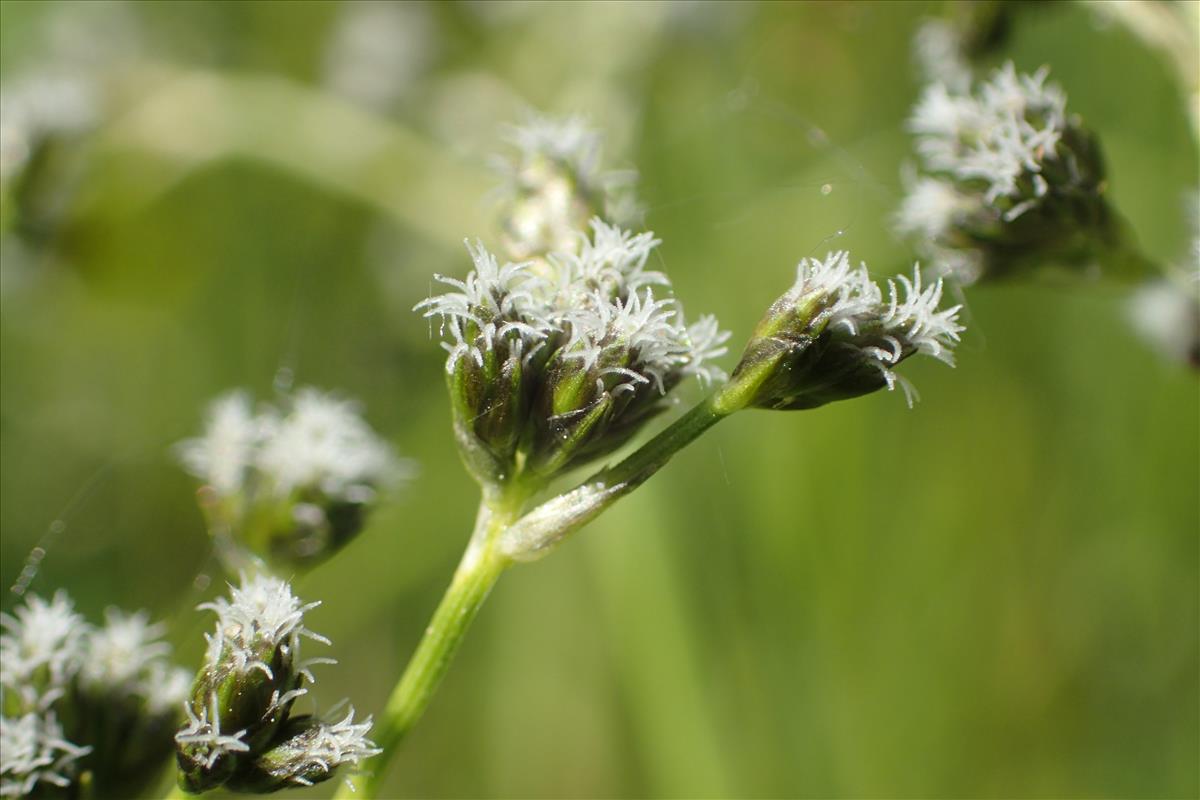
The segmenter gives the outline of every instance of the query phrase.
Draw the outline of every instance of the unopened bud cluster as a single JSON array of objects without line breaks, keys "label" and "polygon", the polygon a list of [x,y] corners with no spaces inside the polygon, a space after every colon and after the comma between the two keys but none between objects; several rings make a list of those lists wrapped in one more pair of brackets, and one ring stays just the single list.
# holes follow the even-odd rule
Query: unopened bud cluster
[{"label": "unopened bud cluster", "polygon": [[1058,86],[1047,83],[1048,71],[1045,67],[1032,74],[1018,74],[1010,62],[971,92],[939,82],[928,85],[909,122],[924,173],[911,177],[909,191],[897,215],[897,228],[913,238],[924,255],[940,269],[966,282],[1024,274],[1046,267],[1079,271],[1096,265],[1119,274],[1142,268],[1131,260],[1122,224],[1105,199],[1105,169],[1096,139],[1066,107],[1066,96]]},{"label": "unopened bud cluster", "polygon": [[281,407],[264,406],[256,411],[247,393],[233,391],[212,404],[203,436],[179,443],[177,453],[186,470],[204,482],[200,497],[214,534],[230,536],[237,544],[274,563],[310,565],[334,553],[359,533],[380,489],[395,485],[411,470],[365,423],[355,403],[308,387],[283,400]]},{"label": "unopened bud cluster", "polygon": [[328,644],[328,640],[303,626],[305,613],[320,603],[301,603],[285,582],[262,574],[243,579],[240,587],[232,587],[229,599],[222,598],[199,606],[217,613],[215,632],[209,635],[205,662],[194,681],[185,709],[188,722],[175,735],[181,787],[194,794],[221,786],[236,791],[264,793],[291,786],[307,786],[331,778],[340,765],[354,765],[379,751],[365,738],[371,722],[353,723],[353,711],[337,724],[292,712],[295,700],[308,692],[305,684],[314,682],[310,667],[318,663],[332,663],[331,658],[301,659],[301,638]]},{"label": "unopened bud cluster", "polygon": [[440,277],[456,290],[430,299],[416,306],[428,317],[440,317],[449,355],[446,367],[458,443],[471,472],[486,485],[502,484],[515,478],[545,480],[578,463],[610,453],[665,407],[669,392],[690,375],[706,383],[723,375],[710,361],[724,352],[725,335],[711,316],[687,325],[666,275],[645,269],[648,258],[659,242],[651,232],[634,233],[593,218],[590,237],[579,234],[575,248],[551,254],[545,264],[500,262],[479,243],[468,246],[475,268],[464,280]]},{"label": "unopened bud cluster", "polygon": [[543,259],[551,253],[575,250],[579,243],[579,233],[593,216],[621,225],[630,225],[638,213],[632,186],[637,177],[635,172],[606,170],[601,166],[602,135],[577,116],[557,117],[532,114],[525,124],[512,128],[509,138],[512,152],[496,159],[496,165],[505,180],[501,188],[500,222],[505,250],[513,260]]},{"label": "unopened bud cluster", "polygon": [[0,797],[74,797],[83,781],[89,786],[90,798],[122,798],[134,796],[158,776],[172,749],[172,733],[178,725],[191,676],[167,661],[169,647],[159,640],[163,626],[149,623],[145,612],[130,614],[109,608],[103,627],[90,626],[75,610],[68,596],[60,591],[49,602],[33,595],[11,615],[0,615],[0,685],[4,717],[0,721]]},{"label": "unopened bud cluster", "polygon": [[723,396],[733,408],[806,409],[900,385],[911,405],[912,387],[893,371],[898,364],[918,352],[953,365],[953,349],[963,329],[958,323],[959,306],[941,309],[942,281],[922,287],[919,269],[910,281],[905,275],[888,281],[886,292],[870,278],[865,265],[853,268],[846,252],[831,253],[824,261],[804,259],[798,266],[796,284],[773,304],[755,330]]}]

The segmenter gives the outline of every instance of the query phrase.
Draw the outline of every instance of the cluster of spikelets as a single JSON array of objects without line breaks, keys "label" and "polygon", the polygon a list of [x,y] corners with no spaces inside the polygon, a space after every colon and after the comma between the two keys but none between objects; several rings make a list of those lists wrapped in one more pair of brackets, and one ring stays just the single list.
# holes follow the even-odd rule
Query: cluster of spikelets
[{"label": "cluster of spikelets", "polygon": [[200,497],[215,534],[226,533],[242,546],[272,562],[304,566],[329,556],[357,534],[380,489],[393,486],[410,474],[410,464],[396,457],[391,448],[372,431],[353,402],[307,387],[284,399],[281,407],[265,405],[256,410],[248,394],[236,391],[217,399],[211,406],[203,435],[180,443],[176,451],[183,465],[207,487]]},{"label": "cluster of spikelets", "polygon": [[145,612],[130,614],[109,608],[102,627],[91,626],[76,612],[66,593],[59,591],[49,602],[33,595],[11,615],[0,615],[0,687],[3,693],[3,716],[0,720],[0,797],[66,797],[66,789],[85,775],[95,797],[131,797],[158,776],[172,749],[172,734],[182,716],[181,707],[191,681],[190,673],[167,662],[169,647],[159,640],[163,626],[149,623]]},{"label": "cluster of spikelets", "polygon": [[[706,386],[726,379],[714,361],[724,354],[728,335],[710,315],[688,324],[666,273],[646,267],[659,242],[652,232],[631,230],[601,216],[600,137],[577,118],[556,121],[540,117],[514,134],[520,156],[512,163],[501,218],[507,260],[498,259],[480,241],[467,246],[475,268],[463,279],[435,276],[453,290],[419,303],[416,310],[441,321],[457,440],[471,470],[485,486],[523,480],[546,481],[568,468],[612,452],[668,405],[670,392],[690,376]],[[757,403],[774,407],[803,407],[851,395],[827,389],[848,379],[821,372],[830,369],[871,374],[860,380],[856,394],[897,384],[893,366],[913,352],[931,353],[949,362],[956,310],[936,312],[941,292],[940,283],[924,290],[902,278],[903,293],[892,284],[888,302],[863,269],[851,270],[844,254],[801,268],[801,283],[812,291],[795,288],[775,305],[792,307],[815,291],[837,308],[807,321],[808,332],[773,336],[777,351],[785,344],[790,360],[778,383],[796,382],[799,349],[807,351],[806,385],[794,384],[785,400]],[[513,211],[530,206],[539,197],[537,214]],[[748,352],[767,346],[757,338]],[[530,165],[553,166],[540,172]]]},{"label": "cluster of spikelets", "polygon": [[187,722],[175,735],[182,786],[193,793],[221,786],[237,791],[268,792],[289,786],[306,786],[329,779],[341,765],[354,765],[379,751],[366,737],[372,721],[354,723],[352,710],[339,722],[329,722],[315,716],[293,714],[293,705],[314,681],[311,666],[335,661],[327,658],[301,659],[301,638],[329,645],[329,640],[304,626],[304,614],[320,603],[302,603],[283,580],[260,575],[243,579],[240,586],[231,588],[230,596],[199,606],[218,615],[215,630],[206,636],[208,644],[205,661],[198,674],[185,707]]},{"label": "cluster of spikelets", "polygon": [[886,292],[869,275],[865,263],[854,269],[846,252],[830,253],[824,261],[805,259],[798,265],[796,282],[769,310],[757,327],[732,379],[746,385],[750,406],[781,409],[802,409],[901,385],[911,406],[915,392],[910,383],[893,371],[899,363],[913,354],[925,354],[953,366],[953,349],[964,329],[958,322],[959,305],[940,309],[943,287],[941,279],[923,287],[920,271],[915,269],[912,279],[902,275],[886,281]]},{"label": "cluster of spikelets", "polygon": [[1027,273],[1043,263],[1076,270],[1114,260],[1124,245],[1118,222],[1104,199],[1105,171],[1096,140],[1066,108],[1066,97],[1060,88],[1047,82],[1048,69],[1021,75],[1009,62],[971,91],[936,81],[926,88],[909,121],[924,173],[910,178],[910,190],[897,215],[897,228],[911,236],[929,260],[964,282]]},{"label": "cluster of spikelets", "polygon": [[[896,216],[896,224],[941,274],[949,274],[964,283],[1055,271],[1141,284],[1129,299],[1128,316],[1136,331],[1167,358],[1196,367],[1200,364],[1200,258],[1197,247],[1182,264],[1154,265],[1140,253],[1127,227],[1105,198],[1105,171],[1097,140],[1067,108],[1065,92],[1047,81],[1048,68],[1022,75],[1009,62],[976,85],[970,60],[993,48],[1007,30],[1015,5],[956,5],[950,19],[927,20],[914,37],[916,58],[928,83],[909,120],[923,172],[907,174],[908,192]],[[1197,215],[1193,197],[1186,214],[1194,226]]]},{"label": "cluster of spikelets", "polygon": [[518,459],[526,473],[549,477],[583,459],[607,453],[627,440],[645,421],[666,407],[663,400],[672,389],[689,376],[707,383],[724,377],[711,361],[725,352],[726,335],[711,316],[688,325],[666,275],[646,269],[647,260],[659,242],[650,232],[632,233],[593,217],[590,236],[578,231],[572,249],[548,254],[547,260],[501,263],[480,243],[468,246],[475,268],[464,281],[437,276],[455,290],[426,300],[416,307],[428,317],[440,317],[448,351],[447,372],[459,438],[480,478],[509,474]]}]

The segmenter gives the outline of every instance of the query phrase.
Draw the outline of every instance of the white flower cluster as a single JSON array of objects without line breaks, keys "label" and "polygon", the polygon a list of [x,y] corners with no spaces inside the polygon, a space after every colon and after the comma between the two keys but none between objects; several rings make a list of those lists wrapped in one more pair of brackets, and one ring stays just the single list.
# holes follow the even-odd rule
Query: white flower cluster
[{"label": "white flower cluster", "polygon": [[953,349],[964,329],[958,322],[959,305],[939,310],[944,286],[940,279],[923,287],[919,269],[915,269],[912,280],[903,275],[887,280],[886,295],[878,283],[872,280],[864,263],[857,268],[851,267],[848,252],[829,253],[824,261],[805,259],[798,265],[796,281],[785,299],[798,307],[813,304],[819,309],[808,325],[810,330],[826,329],[846,335],[837,339],[841,346],[855,349],[868,364],[878,370],[890,391],[900,383],[911,406],[913,397],[912,387],[892,370],[901,360],[915,353],[927,355],[954,366]]},{"label": "white flower cluster", "polygon": [[19,693],[25,706],[43,710],[62,695],[76,675],[85,658],[87,625],[83,618],[74,611],[73,603],[64,591],[59,590],[49,602],[33,594],[12,615],[0,614],[0,625],[6,632],[0,636],[0,685],[7,691]]},{"label": "white flower cluster", "polygon": [[[252,577],[243,576],[241,586],[230,586],[230,599],[220,598],[197,607],[216,612],[217,622],[213,633],[205,635],[208,646],[204,670],[207,674],[245,678],[253,671],[259,671],[268,679],[287,683],[287,676],[274,674],[270,661],[279,653],[295,672],[313,682],[309,666],[318,663],[334,663],[332,659],[322,658],[299,662],[300,638],[305,637],[329,645],[329,640],[303,626],[304,613],[320,605],[320,601],[303,604],[292,592],[287,582],[260,573]],[[224,754],[249,751],[249,746],[243,739],[248,730],[242,729],[231,733],[221,730],[219,693],[214,686],[198,711],[189,703],[185,707],[189,723],[176,734],[176,743],[194,746],[192,752],[210,768]],[[306,693],[308,689],[299,686],[291,689],[275,688],[268,702],[267,714],[286,708],[290,702]]]},{"label": "white flower cluster", "polygon": [[509,139],[514,151],[510,156],[497,158],[495,164],[505,180],[500,192],[505,206],[502,218],[506,245],[512,257],[518,259],[543,256],[552,251],[569,251],[579,244],[578,233],[593,215],[624,225],[633,222],[639,211],[632,187],[637,175],[631,171],[606,171],[601,166],[602,135],[579,116],[556,117],[531,113],[525,124],[510,129]]},{"label": "white flower cluster", "polygon": [[81,678],[85,684],[96,688],[128,685],[136,681],[169,653],[171,647],[158,639],[166,632],[163,623],[149,624],[147,612],[143,611],[128,614],[115,608],[110,608],[105,611],[106,623],[104,627],[94,631],[89,638],[89,651],[81,669]]},{"label": "white flower cluster", "polygon": [[1014,219],[1033,205],[1050,188],[1042,174],[1044,162],[1058,158],[1057,147],[1066,127],[1065,94],[1056,85],[1047,85],[1048,68],[1044,67],[1032,75],[1018,74],[1010,61],[983,83],[975,95],[956,92],[940,82],[929,86],[914,110],[909,126],[917,136],[917,150],[929,170],[951,174],[957,181],[983,181],[987,186],[983,197],[990,204],[1005,196],[1018,202],[1006,212],[1006,220]]},{"label": "white flower cluster", "polygon": [[63,731],[53,712],[43,713],[32,712],[16,718],[0,717],[0,797],[30,797],[39,783],[62,788],[68,787],[73,782],[74,762],[91,751],[91,747],[80,747],[64,738]]},{"label": "white flower cluster", "polygon": [[409,469],[366,424],[356,403],[306,387],[293,396],[285,413],[269,406],[256,414],[247,393],[236,391],[219,398],[210,408],[204,436],[179,443],[176,453],[187,470],[224,497],[232,496],[261,487],[281,498],[301,490],[316,490],[334,499],[358,503],[366,502],[374,496],[375,487],[403,478]]},{"label": "white flower cluster", "polygon": [[[287,777],[294,783],[307,785],[327,778],[340,764],[353,764],[378,752],[365,737],[372,721],[352,723],[353,712],[336,725],[305,717],[298,721],[312,727],[305,736],[288,739],[287,726],[292,702],[309,691],[303,684],[315,682],[310,666],[336,663],[332,658],[299,659],[302,637],[328,645],[331,641],[304,626],[304,615],[321,602],[304,603],[294,594],[288,582],[263,574],[242,577],[240,586],[231,586],[229,599],[223,597],[199,606],[218,615],[213,634],[207,634],[207,656],[191,701],[185,704],[186,722],[174,739],[193,769],[214,770],[219,782],[229,779],[247,786],[261,770],[269,773],[282,748],[291,755],[290,763],[303,767]],[[222,760],[244,758],[232,777],[218,765]],[[221,721],[230,715],[242,722],[236,730]]]},{"label": "white flower cluster", "polygon": [[[131,725],[131,711],[143,716],[151,729],[158,718],[173,718],[190,685],[190,673],[167,662],[169,647],[159,640],[163,626],[149,624],[146,612],[126,614],[111,608],[106,613],[106,624],[96,629],[76,613],[67,594],[59,590],[50,602],[33,595],[11,615],[0,615],[0,624],[6,631],[0,638],[0,688],[6,694],[5,711],[19,710],[14,717],[3,717],[4,745],[0,750],[0,796],[25,796],[39,780],[62,787],[70,783],[74,762],[91,751],[92,746],[71,743],[57,720],[60,712],[73,721],[105,714],[107,706],[120,707],[121,725]],[[140,729],[129,728],[130,737],[140,734]],[[80,731],[87,732],[88,724],[81,724]]]},{"label": "white flower cluster", "polygon": [[302,626],[305,612],[320,605],[320,600],[304,604],[292,592],[288,583],[270,576],[259,574],[251,577],[243,576],[241,586],[230,586],[230,599],[220,598],[200,605],[197,609],[214,611],[218,617],[214,634],[206,634],[208,664],[213,669],[230,669],[244,674],[257,669],[270,678],[274,677],[270,665],[262,659],[263,655],[279,652],[294,661],[298,659],[301,636],[328,645],[330,640]]},{"label": "white flower cluster", "polygon": [[1104,166],[1094,139],[1076,116],[1067,114],[1065,93],[1047,80],[1048,70],[1044,67],[1032,74],[1018,73],[1010,61],[974,89],[938,81],[926,87],[908,122],[924,173],[906,175],[908,191],[895,217],[897,230],[914,238],[919,249],[941,275],[949,273],[966,282],[1023,272],[1046,265],[1083,268],[1106,260],[1120,232],[1104,197]]},{"label": "white flower cluster", "polygon": [[[661,396],[684,377],[693,375],[707,383],[724,375],[711,361],[726,352],[723,344],[728,337],[710,316],[688,326],[665,274],[645,270],[646,261],[658,241],[650,231],[635,235],[596,218],[591,221],[592,237],[583,237],[577,250],[551,254],[549,261],[557,272],[551,280],[530,262],[500,265],[481,243],[469,247],[476,269],[463,281],[436,275],[437,279],[458,289],[421,302],[415,307],[427,317],[440,317],[452,340],[444,344],[450,354],[447,367],[452,372],[460,358],[470,357],[480,366],[500,342],[525,362],[551,348],[564,359],[579,361],[588,371],[596,367],[602,391],[629,390],[640,384],[653,384]],[[617,347],[631,354],[615,366],[600,365],[601,356]],[[662,287],[663,299],[655,299],[653,286]]]}]

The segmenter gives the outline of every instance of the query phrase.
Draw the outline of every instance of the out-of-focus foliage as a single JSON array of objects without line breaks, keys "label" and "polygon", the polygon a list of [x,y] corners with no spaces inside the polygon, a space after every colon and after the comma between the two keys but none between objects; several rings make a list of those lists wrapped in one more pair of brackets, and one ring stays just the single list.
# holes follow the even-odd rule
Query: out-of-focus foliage
[{"label": "out-of-focus foliage", "polygon": [[[36,545],[49,549],[31,586],[42,594],[67,586],[89,616],[112,603],[170,619],[179,661],[199,663],[205,617],[190,610],[222,582],[188,479],[167,448],[197,429],[207,401],[234,385],[268,397],[277,382],[335,387],[363,401],[369,423],[422,470],[344,551],[297,582],[300,595],[324,600],[311,619],[337,643],[340,666],[326,668],[312,693],[322,710],[346,695],[362,713],[378,710],[435,604],[470,529],[476,492],[455,454],[436,335],[410,308],[430,293],[432,273],[465,275],[464,235],[498,241],[486,158],[524,108],[586,113],[607,135],[608,160],[638,167],[647,223],[664,240],[659,253],[688,309],[716,312],[740,342],[804,257],[846,247],[884,274],[911,267],[911,251],[889,231],[911,143],[902,126],[919,91],[909,40],[929,5],[900,3],[643,4],[29,3],[0,3],[0,85],[43,74],[70,75],[91,85],[94,117],[56,138],[4,183],[0,417],[1,578],[9,586]],[[1200,397],[1195,376],[1158,360],[1126,331],[1119,290],[1097,286],[1012,285],[971,289],[957,370],[916,363],[908,373],[925,398],[912,410],[888,393],[792,415],[746,413],[724,423],[547,561],[515,570],[498,585],[436,701],[395,762],[386,796],[1189,796],[1198,793]],[[1049,63],[1075,110],[1098,132],[1108,160],[1111,196],[1154,259],[1178,259],[1189,237],[1180,198],[1197,180],[1197,156],[1169,66],[1131,36],[1071,4],[1016,15],[1001,53],[1026,71]]]}]

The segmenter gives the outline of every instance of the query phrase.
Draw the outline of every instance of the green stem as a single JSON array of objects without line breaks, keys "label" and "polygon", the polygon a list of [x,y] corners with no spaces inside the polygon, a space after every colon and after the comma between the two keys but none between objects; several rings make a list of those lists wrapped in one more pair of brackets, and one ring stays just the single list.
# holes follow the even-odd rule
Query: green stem
[{"label": "green stem", "polygon": [[735,409],[730,402],[733,384],[729,384],[699,403],[640,448],[613,467],[601,470],[591,480],[599,480],[608,483],[632,483],[638,486],[665,465],[675,453],[682,449]]},{"label": "green stem", "polygon": [[372,732],[372,738],[383,751],[369,762],[355,790],[344,784],[334,797],[367,799],[375,797],[379,783],[398,748],[398,744],[419,719],[432,699],[470,625],[498,578],[511,561],[503,556],[495,546],[498,535],[518,516],[521,502],[514,499],[494,498],[481,504],[474,533],[451,582],[431,620],[417,649],[391,694]]},{"label": "green stem", "polygon": [[[383,752],[369,762],[355,790],[343,783],[334,797],[343,800],[374,798],[380,782],[402,739],[419,719],[435,693],[470,624],[503,571],[517,559],[530,560],[638,486],[668,462],[672,456],[721,419],[742,406],[737,384],[729,384],[704,400],[624,460],[599,472],[574,490],[548,501],[524,516],[520,516],[528,488],[515,484],[506,492],[485,495],[471,540],[454,576],[417,649],[393,691],[371,735]],[[511,550],[512,533],[518,541],[531,530],[530,518],[548,523],[541,531],[549,535],[520,554]]]}]

